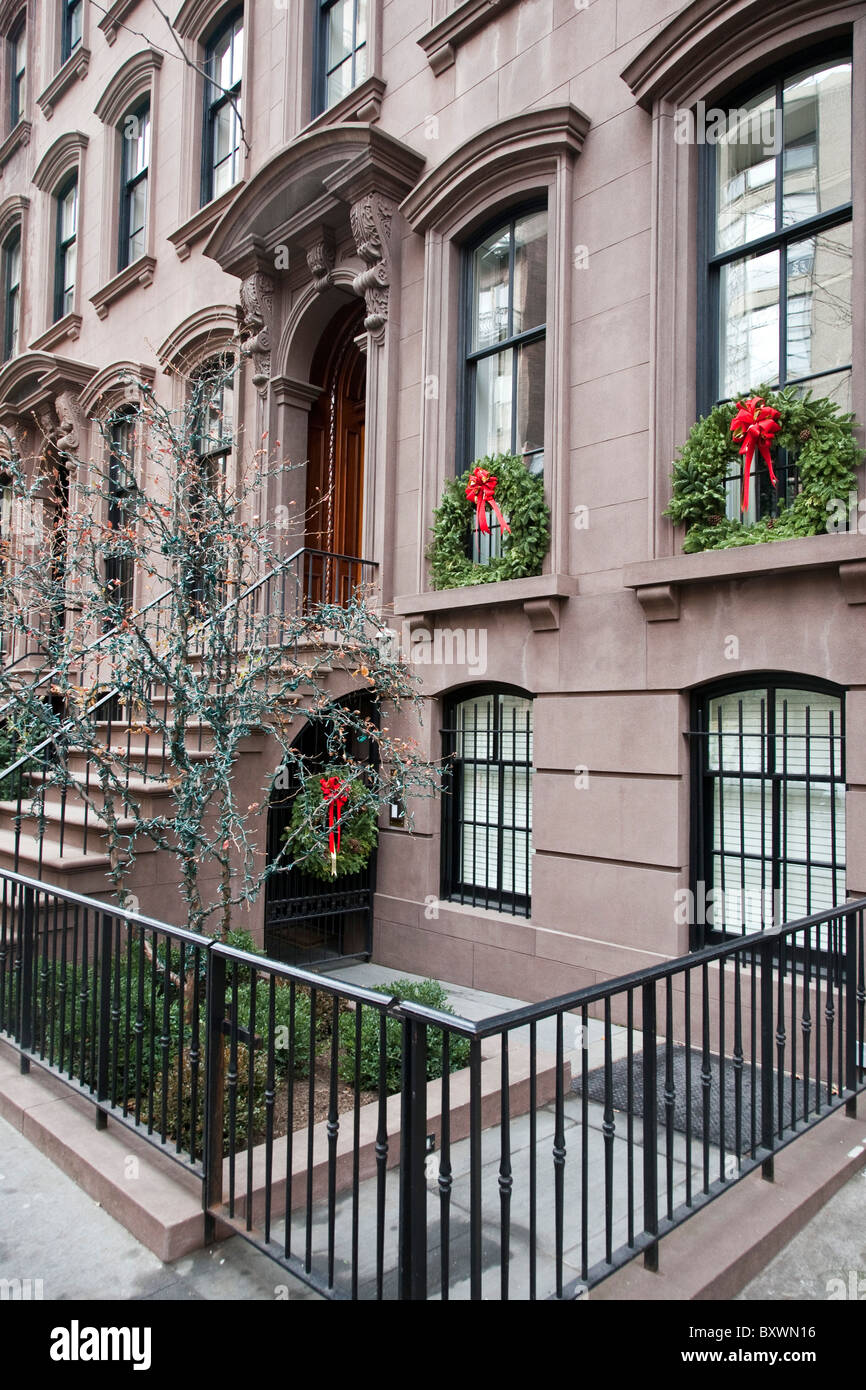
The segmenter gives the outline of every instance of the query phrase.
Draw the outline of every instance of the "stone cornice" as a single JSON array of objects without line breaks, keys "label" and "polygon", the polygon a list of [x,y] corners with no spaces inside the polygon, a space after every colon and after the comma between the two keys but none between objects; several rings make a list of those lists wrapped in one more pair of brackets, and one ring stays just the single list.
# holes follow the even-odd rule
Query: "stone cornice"
[{"label": "stone cornice", "polygon": [[527,165],[539,165],[545,160],[562,154],[573,156],[579,154],[590,125],[589,117],[571,104],[531,110],[492,125],[475,134],[422,179],[401,205],[401,211],[413,228],[421,232],[440,219],[444,211],[458,201],[463,193],[479,186],[482,181],[500,173],[512,173]]},{"label": "stone cornice", "polygon": [[417,41],[424,51],[431,67],[437,76],[454,63],[457,49],[483,27],[497,17],[514,4],[516,0],[465,0],[453,12],[427,30]]},{"label": "stone cornice", "polygon": [[754,45],[764,64],[777,46],[785,43],[786,36],[800,40],[814,30],[828,36],[846,31],[857,16],[863,18],[866,7],[861,3],[842,3],[838,0],[694,0],[650,40],[621,73],[639,104],[650,111],[655,100],[664,97],[675,101],[704,88],[724,65],[739,53],[747,56]]},{"label": "stone cornice", "polygon": [[[95,369],[87,364],[42,351],[28,351],[12,359],[0,371],[0,415],[24,414],[39,405],[52,401],[57,393],[64,389],[81,390],[95,374]],[[18,394],[19,388],[33,381],[33,386],[23,395]]]},{"label": "stone cornice", "polygon": [[140,383],[152,388],[157,373],[153,366],[131,361],[120,361],[102,369],[90,378],[80,397],[81,408],[86,415],[90,415],[106,397],[124,394],[130,386],[135,387]]},{"label": "stone cornice", "polygon": [[161,68],[164,56],[158,51],[149,48],[136,53],[117,70],[105,88],[94,109],[95,114],[105,124],[116,125],[126,113],[131,102],[142,95],[151,85],[153,73]]},{"label": "stone cornice", "polygon": [[258,171],[232,202],[205,248],[205,253],[234,275],[244,274],[250,258],[250,248],[255,246],[257,256],[270,256],[276,246],[291,239],[300,241],[322,223],[344,223],[348,205],[372,191],[398,202],[414,185],[424,164],[423,156],[374,125],[347,123],[311,130],[282,149]]},{"label": "stone cornice", "polygon": [[0,204],[0,245],[4,242],[13,226],[21,221],[31,205],[27,196],[15,194],[8,197]]},{"label": "stone cornice", "polygon": [[52,192],[60,179],[78,163],[89,142],[89,138],[80,132],[70,131],[59,137],[44,154],[31,180],[39,190],[45,192]]},{"label": "stone cornice", "polygon": [[31,136],[32,126],[31,122],[21,118],[0,146],[0,170],[2,170],[18,149],[29,144]]},{"label": "stone cornice", "polygon": [[386,87],[385,81],[380,77],[373,75],[357,86],[340,101],[320,114],[305,127],[305,131],[315,130],[323,126],[332,126],[346,121],[372,123],[378,120]]},{"label": "stone cornice", "polygon": [[38,351],[44,350],[49,351],[67,339],[74,341],[79,337],[82,323],[82,314],[73,312],[65,315],[54,323],[42,334],[32,340],[28,347]]},{"label": "stone cornice", "polygon": [[237,308],[233,305],[213,305],[197,311],[185,319],[166,338],[157,351],[157,357],[165,373],[169,373],[182,367],[184,355],[195,349],[202,341],[213,337],[213,352],[224,349],[226,345],[237,334]]}]

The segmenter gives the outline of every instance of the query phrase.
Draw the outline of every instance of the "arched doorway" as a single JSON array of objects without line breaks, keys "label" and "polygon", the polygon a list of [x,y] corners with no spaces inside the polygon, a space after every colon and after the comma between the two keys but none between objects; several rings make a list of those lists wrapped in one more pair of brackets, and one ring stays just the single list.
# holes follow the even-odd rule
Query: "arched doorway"
[{"label": "arched doorway", "polygon": [[[365,871],[340,877],[331,884],[297,868],[278,869],[266,880],[265,925],[264,947],[269,956],[292,964],[311,965],[370,956],[372,949],[373,903],[376,875],[376,852],[372,854]],[[290,822],[299,780],[291,767],[285,780],[272,791],[268,815],[267,840],[268,863],[275,862],[282,846],[284,833]],[[295,745],[308,772],[314,775],[333,759],[326,746],[326,729],[324,723],[306,724]],[[375,756],[376,749],[369,739],[352,738],[347,753],[359,764]],[[344,701],[378,726],[378,711],[367,695],[350,696]]]},{"label": "arched doorway", "polygon": [[319,556],[311,560],[309,594],[315,601],[344,602],[360,578],[349,563],[328,564],[325,555],[344,557],[349,561],[361,559],[363,546],[363,514],[366,359],[355,340],[362,330],[363,309],[351,303],[335,316],[315,356],[311,367],[311,380],[324,383],[322,393],[310,411],[308,433],[306,501],[306,548]]}]

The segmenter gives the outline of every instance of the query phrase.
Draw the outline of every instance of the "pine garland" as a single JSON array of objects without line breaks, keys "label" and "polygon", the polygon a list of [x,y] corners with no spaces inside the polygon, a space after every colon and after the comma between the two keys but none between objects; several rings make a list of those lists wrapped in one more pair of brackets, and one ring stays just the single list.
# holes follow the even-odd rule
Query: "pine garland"
[{"label": "pine garland", "polygon": [[[762,386],[741,396],[758,396],[781,413],[781,429],[774,444],[795,457],[801,490],[790,506],[781,506],[778,515],[750,524],[726,517],[726,479],[738,470],[740,444],[732,437],[730,426],[738,407],[734,401],[719,405],[694,425],[673,467],[673,501],[664,514],[687,528],[683,548],[686,553],[816,535],[825,531],[834,499],[846,500],[856,481],[856,470],[864,457],[854,437],[855,416],[840,413],[837,404],[824,397],[813,398],[811,390],[801,397],[794,386],[777,391]],[[753,471],[762,466],[759,455],[755,456]]]},{"label": "pine garland", "polygon": [[[434,512],[433,537],[427,553],[431,566],[433,587],[438,590],[524,577],[539,574],[549,547],[550,531],[550,512],[544,494],[543,478],[530,473],[521,457],[503,454],[476,460],[466,472],[446,482],[441,502]],[[510,528],[510,534],[502,535],[501,554],[491,558],[487,564],[474,563],[470,556],[472,524],[476,509],[465,495],[470,475],[477,466],[497,477],[496,498]]]}]

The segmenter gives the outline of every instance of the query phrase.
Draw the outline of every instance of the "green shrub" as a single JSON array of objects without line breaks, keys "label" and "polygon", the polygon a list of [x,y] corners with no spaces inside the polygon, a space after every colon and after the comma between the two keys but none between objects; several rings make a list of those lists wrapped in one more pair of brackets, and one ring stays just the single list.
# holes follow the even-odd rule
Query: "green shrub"
[{"label": "green shrub", "polygon": [[[380,1015],[378,1010],[366,1005],[362,1011],[361,1026],[359,1083],[363,1090],[378,1090],[380,1077]],[[439,982],[429,979],[419,982],[401,980],[373,987],[377,992],[409,1002],[414,1002],[453,1015],[454,1011],[447,1002],[447,994]],[[402,1078],[403,1026],[399,1019],[388,1017],[385,1027],[385,1087],[388,1095],[400,1091]],[[356,1014],[353,1010],[342,1015],[339,1022],[341,1052],[339,1068],[341,1079],[353,1085],[355,1081],[356,1046]],[[427,1025],[427,1080],[436,1080],[442,1077],[444,1031],[434,1025]],[[454,1072],[466,1066],[469,1059],[469,1041],[451,1032],[449,1050],[449,1071]]]}]

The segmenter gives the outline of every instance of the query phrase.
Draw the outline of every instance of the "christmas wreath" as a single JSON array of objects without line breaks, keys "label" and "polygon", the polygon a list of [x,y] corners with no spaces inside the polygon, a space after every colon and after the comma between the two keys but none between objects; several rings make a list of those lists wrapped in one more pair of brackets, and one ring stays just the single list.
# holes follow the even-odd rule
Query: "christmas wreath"
[{"label": "christmas wreath", "polygon": [[[549,546],[550,514],[544,495],[543,478],[529,472],[523,460],[516,456],[502,454],[481,459],[463,474],[447,481],[439,507],[434,510],[433,536],[427,555],[431,565],[433,588],[444,589],[524,577],[539,574]],[[489,510],[498,518],[501,529],[501,553],[490,558],[486,564],[474,562],[470,555],[473,519],[482,533],[489,533]]]},{"label": "christmas wreath", "polygon": [[[815,535],[826,530],[829,517],[854,487],[862,453],[854,437],[855,418],[841,412],[834,402],[791,387],[776,391],[763,387],[748,396],[718,406],[694,425],[673,468],[673,498],[665,515],[686,527],[683,551],[692,552]],[[775,486],[772,450],[785,449],[796,466],[800,490],[790,505],[781,504],[778,514],[750,524],[726,516],[727,479],[736,473],[742,459],[743,483],[743,511],[747,505],[749,481],[764,466]]]},{"label": "christmas wreath", "polygon": [[310,776],[303,781],[294,801],[290,825],[284,834],[293,865],[323,880],[359,872],[365,869],[378,840],[377,809],[370,804],[367,788],[360,777],[361,769],[351,764],[340,764]]}]

